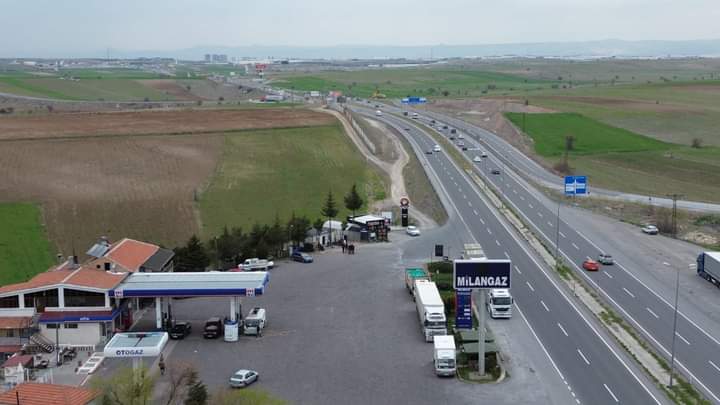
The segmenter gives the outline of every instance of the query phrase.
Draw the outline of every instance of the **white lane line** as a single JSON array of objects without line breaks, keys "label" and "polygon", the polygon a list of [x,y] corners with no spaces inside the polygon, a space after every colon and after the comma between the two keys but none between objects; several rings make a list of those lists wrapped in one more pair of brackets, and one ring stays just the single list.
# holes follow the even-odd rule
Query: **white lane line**
[{"label": "white lane line", "polygon": [[587,365],[590,365],[590,363],[586,357],[584,355],[580,349],[577,349],[577,351]]},{"label": "white lane line", "polygon": [[553,227],[553,224],[549,221],[546,223],[551,227]]},{"label": "white lane line", "polygon": [[479,215],[477,211],[475,210],[473,210],[474,215],[478,216]]},{"label": "white lane line", "polygon": [[690,345],[690,342],[682,336],[677,332],[675,332],[676,336],[682,340],[682,341],[688,345]]},{"label": "white lane line", "polygon": [[572,246],[577,250],[579,250],[579,248],[573,241]]},{"label": "white lane line", "polygon": [[518,194],[516,190],[517,189],[514,189],[512,190],[514,194]]},{"label": "white lane line", "polygon": [[547,312],[550,312],[549,308],[546,305],[542,299],[540,302],[541,304]]},{"label": "white lane line", "polygon": [[709,364],[713,367],[719,372],[720,372],[720,367],[719,367],[714,363],[710,360],[708,360]]},{"label": "white lane line", "polygon": [[463,198],[466,199],[467,199],[467,197],[464,193],[463,195]]},{"label": "white lane line", "polygon": [[646,306],[646,310],[651,314],[657,319],[659,319],[659,316],[649,308],[647,307]]},{"label": "white lane line", "polygon": [[484,225],[485,225],[485,223],[483,219],[481,218],[479,218],[480,222]]},{"label": "white lane line", "polygon": [[526,199],[521,195],[520,194],[520,199],[523,201]]},{"label": "white lane line", "polygon": [[564,238],[566,238],[566,236],[561,232],[558,233]]},{"label": "white lane line", "polygon": [[472,205],[470,201],[468,201],[468,206],[471,207],[472,207]]},{"label": "white lane line", "polygon": [[603,272],[603,274],[605,274],[608,278],[612,279],[613,277],[610,273],[606,272]]},{"label": "white lane line", "polygon": [[543,217],[542,213],[538,212],[537,211],[537,215],[542,218]]},{"label": "white lane line", "polygon": [[504,253],[504,254],[508,260],[509,258],[510,260],[510,257],[508,253],[507,252],[506,250]]},{"label": "white lane line", "polygon": [[532,204],[528,204],[529,208],[531,208],[532,210],[533,206]]},{"label": "white lane line", "polygon": [[610,389],[607,385],[608,384],[603,384],[605,388],[609,393],[612,397],[616,403],[619,403],[619,401],[617,397],[615,395]]},{"label": "white lane line", "polygon": [[531,284],[530,283],[526,281],[527,286],[531,289],[530,290],[534,292],[535,291]]},{"label": "white lane line", "polygon": [[487,232],[490,234],[492,234],[492,230],[491,232],[490,228],[487,228]]},{"label": "white lane line", "polygon": [[560,370],[542,342],[537,335],[535,331],[530,324],[524,314],[519,305],[515,303],[515,308],[517,309],[524,321],[527,326],[530,330],[536,340],[540,345],[543,351],[551,363],[553,367],[565,384],[568,385],[567,381],[566,381],[564,376]]},{"label": "white lane line", "polygon": [[501,246],[500,242],[496,239],[495,241],[498,246]]},{"label": "white lane line", "polygon": [[522,274],[522,273],[516,265],[514,265],[514,269],[519,273],[517,274]]},{"label": "white lane line", "polygon": [[569,336],[567,332],[565,330],[560,323],[557,323],[558,326],[564,335],[567,337]]},{"label": "white lane line", "polygon": [[634,294],[633,294],[628,290],[624,287],[622,288],[630,297],[635,298]]}]

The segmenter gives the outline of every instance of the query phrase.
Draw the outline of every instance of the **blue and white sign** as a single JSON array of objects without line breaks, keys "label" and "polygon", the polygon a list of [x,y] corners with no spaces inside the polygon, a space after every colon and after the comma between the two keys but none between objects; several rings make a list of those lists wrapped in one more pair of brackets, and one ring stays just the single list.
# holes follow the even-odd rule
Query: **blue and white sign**
[{"label": "blue and white sign", "polygon": [[564,180],[565,190],[565,195],[583,195],[587,194],[587,176],[565,176],[565,182]]},{"label": "blue and white sign", "polygon": [[453,268],[453,285],[454,289],[481,289],[504,288],[510,288],[511,261],[509,260],[468,259],[470,260],[455,260]]},{"label": "blue and white sign", "polygon": [[464,289],[456,291],[456,312],[455,325],[457,329],[472,329],[473,324],[472,319],[472,303],[471,294],[472,290]]},{"label": "blue and white sign", "polygon": [[414,97],[407,97],[400,100],[404,104],[423,104],[427,102],[427,101],[425,97],[418,97],[412,96]]}]

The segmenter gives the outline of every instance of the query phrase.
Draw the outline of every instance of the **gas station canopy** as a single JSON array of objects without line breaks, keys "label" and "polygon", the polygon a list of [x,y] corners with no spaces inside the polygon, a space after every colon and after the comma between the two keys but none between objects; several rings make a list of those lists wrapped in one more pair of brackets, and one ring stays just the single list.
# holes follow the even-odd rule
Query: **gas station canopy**
[{"label": "gas station canopy", "polygon": [[233,297],[263,295],[269,280],[269,272],[226,272],[212,271],[208,272],[132,273],[121,283],[109,292],[110,296],[117,298],[146,297],[218,297],[228,296]]}]

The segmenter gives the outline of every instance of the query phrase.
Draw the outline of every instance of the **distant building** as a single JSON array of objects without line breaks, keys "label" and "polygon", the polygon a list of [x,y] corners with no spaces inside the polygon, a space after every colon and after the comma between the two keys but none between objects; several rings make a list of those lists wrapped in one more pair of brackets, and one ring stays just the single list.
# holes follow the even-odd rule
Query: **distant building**
[{"label": "distant building", "polygon": [[212,55],[208,54],[205,54],[204,57],[204,61],[207,63],[211,63],[212,61]]},{"label": "distant building", "polygon": [[[228,56],[225,54],[214,54],[210,55],[205,55],[206,58],[206,62],[215,63],[228,63]],[[210,58],[208,61],[208,57]]]}]

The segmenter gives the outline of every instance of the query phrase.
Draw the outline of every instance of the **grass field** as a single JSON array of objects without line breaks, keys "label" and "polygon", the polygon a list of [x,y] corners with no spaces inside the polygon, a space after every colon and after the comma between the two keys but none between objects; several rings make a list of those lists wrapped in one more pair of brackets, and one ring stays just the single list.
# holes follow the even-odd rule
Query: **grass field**
[{"label": "grass field", "polygon": [[341,209],[338,219],[344,219],[348,212],[343,206],[343,197],[354,181],[367,200],[385,199],[385,187],[378,172],[368,166],[338,125],[316,127],[245,131],[226,134],[222,160],[208,188],[202,195],[199,204],[204,237],[218,234],[224,226],[241,226],[246,230],[255,223],[271,224],[277,214],[285,222],[293,211],[299,216],[305,215],[312,221],[321,217],[320,211],[329,190],[333,191],[335,199]]},{"label": "grass field", "polygon": [[[534,140],[536,152],[553,164],[559,162],[564,149],[565,135],[572,135],[576,138],[574,151],[569,153],[569,161],[574,173],[588,175],[591,185],[604,188],[641,194],[658,195],[669,193],[683,193],[686,199],[713,202],[720,202],[720,148],[706,147],[699,149],[659,141],[601,123],[595,120],[576,114],[525,114],[525,132]],[[523,113],[506,113],[507,117],[519,128],[523,129]]]},{"label": "grass field", "polygon": [[24,281],[36,274],[47,270],[53,262],[54,250],[48,240],[42,223],[40,209],[36,205],[25,203],[2,203],[0,207],[0,285],[4,285]]},{"label": "grass field", "polygon": [[152,101],[163,100],[174,100],[175,98],[164,93],[143,85],[140,81],[135,79],[119,78],[105,78],[99,79],[95,78],[81,79],[77,81],[63,79],[56,77],[21,78],[15,77],[0,77],[0,92],[29,96],[69,100],[96,100],[123,101],[136,100],[141,101],[147,98]]}]

